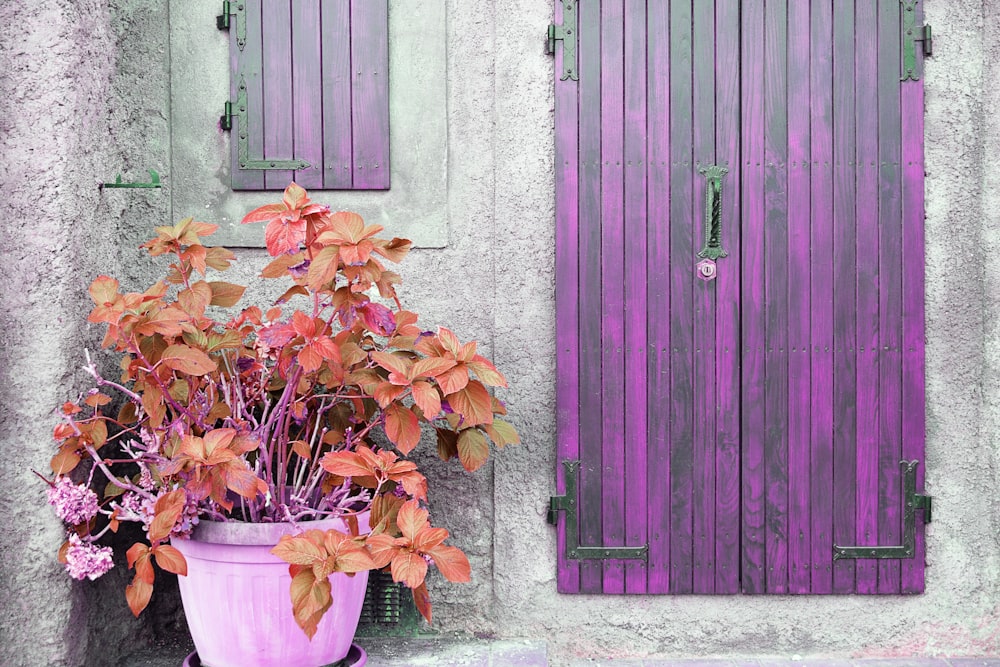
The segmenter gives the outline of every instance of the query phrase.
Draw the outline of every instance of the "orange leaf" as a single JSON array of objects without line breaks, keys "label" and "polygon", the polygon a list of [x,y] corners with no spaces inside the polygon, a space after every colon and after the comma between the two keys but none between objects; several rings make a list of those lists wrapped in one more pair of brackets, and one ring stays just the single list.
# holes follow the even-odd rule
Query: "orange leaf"
[{"label": "orange leaf", "polygon": [[115,279],[105,275],[101,275],[93,281],[88,290],[91,297],[96,305],[100,306],[111,305],[120,295],[118,294],[119,282]]},{"label": "orange leaf", "polygon": [[142,543],[135,543],[127,550],[126,555],[127,562],[129,569],[132,569],[139,558],[147,554],[149,550],[149,546]]},{"label": "orange leaf", "polygon": [[184,489],[178,489],[158,498],[154,508],[154,518],[149,529],[149,539],[154,542],[162,540],[169,535],[181,514],[184,508],[186,495]]},{"label": "orange leaf", "polygon": [[454,360],[446,358],[436,357],[430,357],[417,361],[413,366],[410,376],[413,380],[422,377],[435,377],[453,368],[457,364]]},{"label": "orange leaf", "polygon": [[471,578],[471,567],[467,557],[458,547],[441,545],[430,549],[426,552],[433,560],[438,569],[447,580],[458,583],[469,582]]},{"label": "orange leaf", "polygon": [[224,307],[232,307],[239,301],[245,291],[245,287],[227,282],[215,281],[207,283],[211,290],[211,296],[210,305]]},{"label": "orange leaf", "polygon": [[329,246],[324,248],[318,253],[313,258],[309,266],[307,277],[307,285],[314,290],[318,289],[323,285],[331,281],[336,274],[339,264],[339,248],[336,246]]},{"label": "orange leaf", "polygon": [[468,369],[475,373],[479,380],[488,385],[495,386],[507,387],[507,382],[505,377],[497,370],[493,364],[483,357],[476,355],[471,361],[465,362]]},{"label": "orange leaf", "polygon": [[248,464],[242,460],[234,460],[225,468],[225,478],[227,488],[248,499],[253,499],[258,495],[260,478],[251,470],[247,466]]},{"label": "orange leaf", "polygon": [[75,469],[80,462],[82,457],[77,453],[75,444],[68,444],[62,446],[57,454],[53,456],[50,462],[50,467],[55,474],[62,475],[67,474]]},{"label": "orange leaf", "polygon": [[292,451],[298,455],[299,457],[307,460],[311,459],[312,454],[310,446],[306,441],[300,440],[296,440],[290,443]]},{"label": "orange leaf", "polygon": [[411,589],[415,606],[430,625],[431,621],[431,605],[428,591],[424,582],[416,588]]},{"label": "orange leaf", "polygon": [[404,583],[411,588],[419,587],[424,581],[428,567],[427,562],[420,556],[412,552],[400,551],[393,559],[391,563],[391,571],[394,581]]},{"label": "orange leaf", "polygon": [[398,404],[392,404],[385,411],[385,431],[387,436],[399,449],[404,455],[410,453],[419,442],[421,434],[418,418],[410,409]]},{"label": "orange leaf", "polygon": [[414,401],[428,419],[434,419],[441,411],[441,400],[437,389],[427,382],[419,381],[413,383],[412,388],[412,394]]},{"label": "orange leaf", "polygon": [[406,387],[393,384],[389,382],[382,382],[375,388],[374,397],[380,407],[384,408],[394,401],[406,391]]},{"label": "orange leaf", "polygon": [[463,390],[445,396],[451,408],[463,418],[463,426],[473,426],[481,424],[488,424],[493,421],[493,417],[491,397],[485,387],[477,381],[471,381]]},{"label": "orange leaf", "polygon": [[183,310],[193,317],[202,317],[206,308],[212,300],[212,290],[207,283],[203,281],[199,281],[187,289],[180,291],[177,296],[178,302]]},{"label": "orange leaf", "polygon": [[187,565],[186,560],[181,552],[172,546],[164,544],[157,547],[153,550],[157,564],[163,569],[169,572],[183,576],[187,576]]},{"label": "orange leaf", "polygon": [[272,554],[288,563],[304,565],[312,565],[325,559],[326,555],[319,547],[306,537],[301,536],[283,535],[277,545],[270,550]]},{"label": "orange leaf", "polygon": [[146,582],[137,575],[131,584],[126,587],[126,598],[130,609],[136,617],[145,609],[150,600],[153,588],[152,584]]},{"label": "orange leaf", "polygon": [[445,395],[457,392],[465,388],[469,382],[468,368],[463,364],[454,367],[440,374],[435,378]]},{"label": "orange leaf", "polygon": [[[261,273],[261,277],[268,278],[278,278],[287,275],[288,269],[303,262],[304,254],[300,252],[295,254],[279,256],[264,267]],[[271,320],[276,318],[267,318]]]},{"label": "orange leaf", "polygon": [[412,543],[418,533],[429,525],[427,520],[428,514],[427,510],[421,509],[417,500],[409,500],[400,508],[396,518],[396,523],[403,536]]},{"label": "orange leaf", "polygon": [[488,460],[490,452],[489,445],[483,433],[475,428],[469,428],[461,431],[457,442],[458,456],[464,468],[471,472],[477,470]]},{"label": "orange leaf", "polygon": [[323,469],[331,473],[347,477],[354,477],[372,475],[376,471],[354,452],[329,452],[321,459],[320,464]]},{"label": "orange leaf", "polygon": [[381,367],[392,372],[407,376],[413,364],[407,357],[400,355],[380,351],[376,351],[371,354],[373,360]]},{"label": "orange leaf", "polygon": [[203,351],[183,345],[175,344],[167,347],[163,352],[161,360],[167,367],[189,375],[201,376],[216,370],[217,364]]},{"label": "orange leaf", "polygon": [[372,557],[374,565],[374,569],[379,569],[383,568],[390,563],[399,549],[395,544],[395,540],[390,535],[383,533],[369,535],[366,540],[365,545]]},{"label": "orange leaf", "polygon": [[282,203],[274,203],[262,206],[247,213],[241,221],[241,224],[246,224],[271,220],[288,209]]}]

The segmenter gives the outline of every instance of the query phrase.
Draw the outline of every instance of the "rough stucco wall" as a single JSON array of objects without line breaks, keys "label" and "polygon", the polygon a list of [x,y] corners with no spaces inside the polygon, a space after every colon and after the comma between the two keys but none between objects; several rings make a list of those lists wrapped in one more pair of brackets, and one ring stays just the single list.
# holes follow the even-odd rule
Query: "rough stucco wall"
[{"label": "rough stucco wall", "polygon": [[[687,597],[561,596],[555,592],[555,532],[544,522],[544,510],[554,489],[555,451],[552,108],[552,59],[543,53],[544,28],[551,19],[550,1],[494,0],[473,12],[460,0],[448,0],[448,247],[415,250],[402,266],[404,304],[420,313],[424,326],[447,325],[464,339],[479,338],[512,383],[503,393],[525,443],[500,452],[496,463],[471,476],[433,460],[433,442],[425,443],[436,523],[448,527],[472,559],[474,583],[461,586],[432,581],[436,631],[548,640],[554,666],[574,656],[842,655],[1000,654],[997,452],[993,436],[1000,422],[1000,261],[1000,173],[994,157],[1000,149],[1000,120],[990,112],[1000,101],[994,82],[1000,75],[1000,16],[980,0],[930,0],[926,11],[936,33],[936,56],[927,65],[927,263],[928,491],[935,496],[935,521],[929,528],[928,593],[914,598],[834,597]],[[0,282],[5,287],[0,316],[6,336],[0,355],[3,418],[0,422],[0,509],[8,527],[0,537],[0,665],[110,665],[126,631],[143,639],[170,630],[180,619],[171,585],[164,580],[146,620],[132,623],[121,597],[125,568],[103,583],[71,584],[51,557],[62,536],[28,467],[44,470],[50,453],[51,409],[84,384],[77,369],[83,346],[95,348],[101,334],[82,322],[90,306],[85,287],[97,272],[114,273],[129,290],[143,287],[157,275],[136,249],[153,225],[169,221],[167,0],[60,0],[44,5],[0,0],[0,201],[5,215]],[[127,180],[143,180],[149,167],[164,176],[164,191],[97,191],[95,184],[121,171]],[[243,251],[229,281],[250,282],[266,260],[261,251]],[[264,304],[277,295],[255,285],[247,299]]]},{"label": "rough stucco wall", "polygon": [[[546,638],[554,666],[573,656],[878,655],[1000,655],[996,504],[996,449],[993,437],[999,399],[994,376],[998,356],[997,289],[1000,276],[996,261],[978,248],[996,248],[999,174],[995,159],[998,143],[995,109],[998,47],[996,11],[970,0],[929,2],[925,10],[935,33],[935,55],[926,68],[927,204],[927,488],[935,498],[934,523],[930,525],[927,594],[918,597],[564,596],[556,594],[554,532],[544,523],[544,506],[555,485],[553,302],[553,193],[552,153],[534,147],[552,145],[551,61],[540,56],[539,28],[552,19],[548,3],[498,0],[496,75],[497,105],[497,239],[509,240],[498,265],[496,330],[498,363],[513,378],[508,397],[526,446],[504,452],[496,466],[496,589],[498,624],[502,635]],[[985,261],[986,293],[981,288]]]},{"label": "rough stucco wall", "polygon": [[85,266],[102,255],[106,246],[93,236],[102,205],[95,175],[106,171],[110,162],[102,145],[114,55],[107,8],[99,0],[67,1],[39,4],[8,1],[0,4],[0,152],[0,199],[5,230],[0,238],[2,299],[0,321],[5,337],[0,350],[0,404],[4,405],[0,428],[0,505],[5,527],[0,536],[0,665],[79,665],[86,645],[85,597],[81,586],[72,585],[52,555],[63,539],[58,521],[44,503],[44,486],[29,470],[47,471],[51,450],[52,409],[81,385],[74,371],[89,335],[77,325],[87,315],[87,284],[79,278]]}]

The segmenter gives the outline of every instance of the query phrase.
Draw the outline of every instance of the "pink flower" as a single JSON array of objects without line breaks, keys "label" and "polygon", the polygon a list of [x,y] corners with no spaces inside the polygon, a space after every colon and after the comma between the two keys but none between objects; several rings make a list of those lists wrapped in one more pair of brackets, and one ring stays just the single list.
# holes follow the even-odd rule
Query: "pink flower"
[{"label": "pink flower", "polygon": [[69,537],[70,546],[66,553],[66,569],[70,576],[78,580],[86,578],[94,580],[113,568],[112,551],[111,547],[100,547],[92,543],[81,541],[77,534],[71,533]]},{"label": "pink flower", "polygon": [[70,524],[75,525],[89,521],[98,513],[98,496],[84,484],[74,485],[68,477],[60,476],[48,491],[48,501],[54,508],[57,515],[63,520]]}]

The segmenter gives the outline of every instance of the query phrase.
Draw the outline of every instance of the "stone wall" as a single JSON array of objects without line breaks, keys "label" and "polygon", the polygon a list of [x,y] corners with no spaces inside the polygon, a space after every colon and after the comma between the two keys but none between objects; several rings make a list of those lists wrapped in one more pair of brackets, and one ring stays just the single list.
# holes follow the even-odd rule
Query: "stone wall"
[{"label": "stone wall", "polygon": [[[992,435],[1000,424],[1000,393],[993,378],[1000,363],[1000,194],[1000,122],[996,117],[1000,22],[995,2],[929,0],[926,12],[936,34],[935,57],[927,64],[927,489],[935,498],[935,522],[928,527],[927,594],[915,597],[683,597],[563,596],[556,593],[554,531],[543,520],[548,498],[554,491],[555,452],[552,59],[544,54],[544,30],[552,15],[549,1],[501,0],[478,4],[441,0],[447,6],[447,143],[446,244],[416,249],[402,266],[404,302],[428,325],[445,324],[465,339],[478,338],[511,381],[503,395],[525,443],[500,452],[496,463],[472,476],[429,459],[434,513],[472,557],[474,584],[461,586],[432,581],[437,631],[547,640],[556,666],[573,656],[862,655],[1000,654],[1000,550],[997,543],[997,451]],[[123,602],[124,566],[106,581],[71,584],[53,558],[62,532],[43,501],[44,487],[29,469],[45,470],[51,452],[51,409],[83,386],[82,349],[98,347],[100,332],[83,321],[90,307],[86,287],[97,272],[115,274],[129,290],[146,286],[157,274],[136,249],[153,227],[193,213],[211,222],[213,211],[171,211],[170,202],[184,200],[171,175],[171,21],[169,0],[55,0],[45,4],[0,0],[0,208],[2,214],[0,389],[0,511],[6,527],[0,537],[0,665],[112,665],[126,635],[148,642],[181,622],[168,577],[143,620],[133,621]],[[98,190],[101,181],[147,179],[146,168],[161,172],[163,190]],[[265,261],[262,251],[247,249],[229,280],[250,281]],[[274,296],[255,287],[247,298],[262,303]],[[393,0],[393,11],[404,12],[417,0]]]}]

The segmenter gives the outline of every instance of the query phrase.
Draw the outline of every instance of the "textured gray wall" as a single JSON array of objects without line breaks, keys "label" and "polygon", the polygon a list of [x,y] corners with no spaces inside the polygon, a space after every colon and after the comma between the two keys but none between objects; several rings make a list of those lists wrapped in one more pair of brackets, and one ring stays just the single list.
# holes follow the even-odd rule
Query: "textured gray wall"
[{"label": "textured gray wall", "polygon": [[[927,488],[935,497],[935,520],[928,530],[927,594],[910,598],[838,597],[624,597],[562,596],[555,593],[555,535],[543,518],[555,470],[552,108],[551,59],[543,54],[543,30],[552,17],[549,0],[497,0],[477,4],[447,0],[447,247],[416,249],[402,266],[404,303],[419,312],[425,324],[447,324],[465,338],[479,338],[512,382],[504,397],[526,442],[501,452],[495,464],[470,477],[428,457],[435,514],[472,558],[474,584],[459,586],[433,582],[436,624],[440,631],[548,640],[554,665],[574,656],[703,655],[1000,655],[1000,552],[997,541],[997,453],[993,435],[1000,426],[1000,265],[995,258],[1000,247],[1000,122],[995,112],[1000,104],[1000,4],[989,0],[930,0],[926,13],[936,32],[936,55],[927,67]],[[116,568],[117,580],[71,585],[52,556],[61,538],[57,522],[42,503],[44,490],[27,469],[45,470],[51,451],[51,409],[83,385],[79,367],[83,347],[96,348],[101,333],[83,322],[90,305],[85,289],[96,272],[115,273],[129,290],[144,286],[155,274],[136,249],[153,225],[170,223],[170,46],[168,0],[52,0],[46,4],[0,0],[0,208],[2,215],[0,390],[0,516],[0,665],[110,665],[129,631],[143,641],[169,630],[180,618],[168,581],[142,622],[131,621],[122,594],[124,568]],[[164,190],[98,190],[96,184],[121,171],[127,180],[144,178],[149,167],[163,174]],[[231,281],[250,281],[266,260],[260,251],[244,250]],[[274,296],[257,287],[247,297],[261,303]],[[213,221],[211,210],[172,212]]]}]

